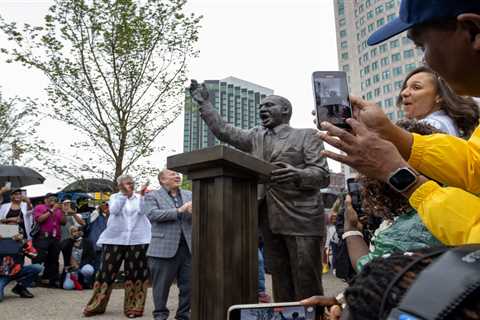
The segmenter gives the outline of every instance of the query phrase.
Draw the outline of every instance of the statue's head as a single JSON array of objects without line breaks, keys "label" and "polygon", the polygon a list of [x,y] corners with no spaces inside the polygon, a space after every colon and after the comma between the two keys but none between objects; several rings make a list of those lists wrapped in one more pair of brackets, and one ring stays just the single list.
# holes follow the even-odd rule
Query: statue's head
[{"label": "statue's head", "polygon": [[288,124],[290,120],[292,113],[292,106],[288,99],[280,96],[274,95],[270,95],[265,98],[260,102],[259,111],[259,115],[261,122],[262,126],[268,128],[273,128],[281,124]]}]

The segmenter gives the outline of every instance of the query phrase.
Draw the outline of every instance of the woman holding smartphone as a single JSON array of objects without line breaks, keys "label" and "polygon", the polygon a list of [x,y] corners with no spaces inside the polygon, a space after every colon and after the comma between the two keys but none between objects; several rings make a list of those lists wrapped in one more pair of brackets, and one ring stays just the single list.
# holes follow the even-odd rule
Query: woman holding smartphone
[{"label": "woman holding smartphone", "polygon": [[124,311],[125,315],[130,318],[141,317],[143,314],[147,292],[148,271],[147,266],[146,251],[151,239],[151,225],[143,210],[143,196],[147,187],[143,186],[139,194],[134,193],[134,182],[132,177],[128,175],[122,175],[117,178],[119,192],[112,195],[109,202],[109,209],[110,213],[106,228],[96,244],[102,245],[102,255],[100,267],[97,273],[93,289],[93,294],[83,312],[86,317],[104,313],[112,291],[114,282],[123,261],[125,274],[125,288]]}]

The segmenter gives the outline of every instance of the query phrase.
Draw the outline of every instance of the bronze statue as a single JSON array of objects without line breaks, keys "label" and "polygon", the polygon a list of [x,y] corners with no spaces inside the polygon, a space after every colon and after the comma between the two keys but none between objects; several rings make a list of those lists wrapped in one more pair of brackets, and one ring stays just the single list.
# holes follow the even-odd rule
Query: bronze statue
[{"label": "bronze statue", "polygon": [[323,293],[321,278],[322,272],[322,262],[321,253],[323,246],[325,232],[323,206],[320,189],[329,185],[329,172],[326,159],[319,154],[324,149],[323,144],[316,136],[316,129],[296,129],[289,126],[292,110],[291,103],[285,98],[275,95],[268,96],[260,102],[259,113],[262,126],[247,130],[235,127],[227,122],[216,112],[209,99],[209,92],[205,85],[192,80],[190,91],[191,97],[198,103],[201,116],[213,133],[218,139],[279,167],[271,173],[270,181],[264,185],[259,185],[259,223],[265,246],[265,258],[267,269],[272,273],[274,301],[295,301]]}]

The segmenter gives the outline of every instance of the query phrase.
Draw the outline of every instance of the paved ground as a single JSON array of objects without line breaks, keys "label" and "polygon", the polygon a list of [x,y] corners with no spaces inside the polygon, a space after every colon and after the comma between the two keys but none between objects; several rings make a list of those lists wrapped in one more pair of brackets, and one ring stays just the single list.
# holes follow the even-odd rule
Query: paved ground
[{"label": "paved ground", "polygon": [[[68,291],[57,289],[36,288],[30,289],[35,296],[35,299],[21,299],[11,293],[12,283],[5,290],[5,297],[4,301],[0,303],[0,320],[14,319],[23,320],[69,320],[84,319],[82,316],[82,308],[89,299],[92,291],[91,290],[79,291]],[[122,314],[123,306],[123,290],[119,289],[113,291],[111,299],[108,306],[107,311],[104,315],[94,317],[93,319],[107,320],[108,319],[128,319]],[[324,286],[327,293],[337,294],[345,287],[344,283],[329,274],[324,275]],[[178,291],[176,286],[172,286],[168,304],[171,311],[176,307]],[[153,308],[151,292],[149,289],[144,319],[152,319],[151,313]],[[270,278],[267,274],[267,286],[270,287]],[[170,317],[173,319],[174,310]]]}]

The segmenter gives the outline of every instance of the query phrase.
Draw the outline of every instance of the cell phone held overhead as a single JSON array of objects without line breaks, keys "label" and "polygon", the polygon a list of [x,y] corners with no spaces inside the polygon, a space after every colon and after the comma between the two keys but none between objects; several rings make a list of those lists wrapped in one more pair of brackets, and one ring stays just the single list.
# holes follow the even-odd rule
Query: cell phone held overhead
[{"label": "cell phone held overhead", "polygon": [[346,122],[347,119],[352,117],[352,110],[349,98],[348,86],[347,82],[346,73],[341,71],[317,71],[312,74],[312,79],[315,103],[315,108],[317,120],[317,126],[320,130],[320,124],[325,121],[344,129],[350,129],[349,125]]}]

